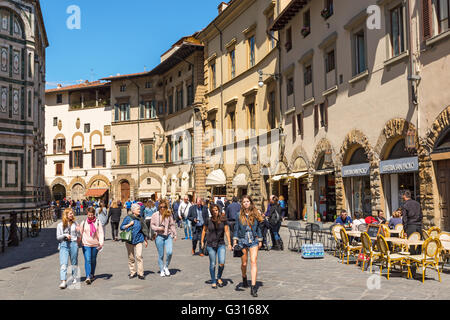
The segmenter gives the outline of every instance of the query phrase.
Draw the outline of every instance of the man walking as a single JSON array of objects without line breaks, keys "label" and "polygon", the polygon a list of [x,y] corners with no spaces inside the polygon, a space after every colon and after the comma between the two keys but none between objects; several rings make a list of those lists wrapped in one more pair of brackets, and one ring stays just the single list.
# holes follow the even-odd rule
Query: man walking
[{"label": "man walking", "polygon": [[129,198],[128,201],[126,203],[127,214],[128,214],[132,211],[131,210],[132,203]]},{"label": "man walking", "polygon": [[[402,221],[404,230],[408,237],[414,232],[418,232],[421,236],[423,238],[422,232],[422,228],[423,216],[419,202],[411,199],[411,192],[407,189],[402,196],[404,203],[402,209]],[[410,252],[412,255],[419,254],[412,245],[410,248]]]},{"label": "man walking", "polygon": [[177,224],[178,228],[181,228],[181,220],[179,217],[178,212],[180,204],[180,199],[179,195],[177,195],[174,202],[173,201],[172,208],[172,215]]},{"label": "man walking", "polygon": [[284,250],[283,242],[279,234],[280,229],[282,220],[282,212],[281,214],[282,209],[278,202],[278,198],[273,194],[270,199],[270,203],[268,219],[270,225],[271,235],[274,244],[273,249],[278,250]]},{"label": "man walking", "polygon": [[240,214],[241,209],[241,205],[238,203],[238,199],[237,197],[233,197],[232,199],[232,203],[227,206],[226,211],[226,215],[228,222],[228,224],[230,229],[230,233],[233,234],[234,232],[234,226]]},{"label": "man walking", "polygon": [[[193,233],[192,236],[193,244],[192,255],[195,255],[196,248],[197,246],[197,242],[201,241],[201,237],[203,225],[207,222],[208,218],[208,208],[202,204],[203,202],[202,198],[198,197],[195,205],[190,207],[188,217],[192,225],[192,229]],[[200,242],[200,256],[204,256],[201,250],[202,245]]]},{"label": "man walking", "polygon": [[178,210],[178,215],[179,219],[183,222],[185,236],[184,240],[191,239],[192,239],[192,230],[191,221],[187,219],[191,205],[190,201],[189,203],[189,198],[186,194],[184,197],[184,201],[179,205]]},{"label": "man walking", "polygon": [[77,216],[81,214],[81,204],[80,200],[77,200],[76,205],[76,214]]}]

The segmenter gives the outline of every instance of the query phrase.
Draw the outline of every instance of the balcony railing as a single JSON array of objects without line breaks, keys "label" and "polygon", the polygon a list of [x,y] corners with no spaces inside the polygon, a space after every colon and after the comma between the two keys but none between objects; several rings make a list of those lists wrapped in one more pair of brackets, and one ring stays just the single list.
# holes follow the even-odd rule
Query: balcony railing
[{"label": "balcony railing", "polygon": [[75,110],[87,108],[101,107],[105,107],[110,105],[110,99],[103,99],[101,100],[87,100],[82,103],[72,103],[70,104],[70,108],[71,110]]}]

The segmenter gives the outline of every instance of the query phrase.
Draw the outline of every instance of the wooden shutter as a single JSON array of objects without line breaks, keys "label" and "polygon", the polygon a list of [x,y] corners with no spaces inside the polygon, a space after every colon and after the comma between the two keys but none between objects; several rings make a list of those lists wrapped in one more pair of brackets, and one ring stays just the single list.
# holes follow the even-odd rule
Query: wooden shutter
[{"label": "wooden shutter", "polygon": [[325,127],[327,130],[328,126],[328,100],[326,99],[324,103],[324,121]]},{"label": "wooden shutter", "polygon": [[80,158],[80,167],[82,170],[83,166],[83,160],[84,154],[82,150],[80,152],[79,150]]},{"label": "wooden shutter", "polygon": [[320,106],[316,105],[314,107],[314,127],[316,131],[319,129],[319,107]]},{"label": "wooden shutter", "polygon": [[73,167],[73,151],[69,151],[69,168],[72,169]]},{"label": "wooden shutter", "polygon": [[55,138],[53,141],[53,154],[56,154],[57,150],[57,141]]},{"label": "wooden shutter", "polygon": [[126,120],[130,120],[130,106],[128,103],[126,106],[126,113],[127,117]]},{"label": "wooden shutter", "polygon": [[146,102],[142,101],[140,103],[140,119],[144,119],[145,117],[145,103]]},{"label": "wooden shutter", "polygon": [[115,104],[115,119],[114,117],[115,121],[119,121],[119,108],[118,104]]},{"label": "wooden shutter", "polygon": [[94,149],[93,149],[91,151],[91,162],[92,168],[95,168],[96,167],[95,158],[95,154],[96,150]]},{"label": "wooden shutter", "polygon": [[433,0],[422,0],[422,16],[423,36],[425,40],[431,37],[432,35],[432,6],[431,1]]},{"label": "wooden shutter", "polygon": [[296,116],[295,113],[292,117],[292,136],[294,142],[296,139]]},{"label": "wooden shutter", "polygon": [[106,149],[104,149],[102,150],[103,154],[103,167],[106,167]]},{"label": "wooden shutter", "polygon": [[66,151],[66,141],[67,140],[63,139],[62,144],[62,149],[65,155]]}]

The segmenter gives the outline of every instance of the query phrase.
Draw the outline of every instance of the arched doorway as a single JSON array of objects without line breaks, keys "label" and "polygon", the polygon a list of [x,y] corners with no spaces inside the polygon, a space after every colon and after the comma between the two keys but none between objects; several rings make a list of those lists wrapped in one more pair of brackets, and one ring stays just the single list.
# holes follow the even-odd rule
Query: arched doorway
[{"label": "arched doorway", "polygon": [[59,201],[64,200],[62,199],[66,198],[66,190],[64,186],[60,184],[56,184],[53,188],[52,190],[53,198],[54,200]]},{"label": "arched doorway", "polygon": [[129,198],[130,200],[130,183],[127,181],[122,181],[120,185],[121,195],[121,201],[123,204],[128,201]]},{"label": "arched doorway", "polygon": [[72,189],[71,196],[71,197],[74,201],[83,200],[85,197],[85,188],[80,184],[75,184]]},{"label": "arched doorway", "polygon": [[443,133],[436,143],[432,155],[435,165],[436,178],[439,194],[440,222],[441,230],[450,231],[450,126]]}]

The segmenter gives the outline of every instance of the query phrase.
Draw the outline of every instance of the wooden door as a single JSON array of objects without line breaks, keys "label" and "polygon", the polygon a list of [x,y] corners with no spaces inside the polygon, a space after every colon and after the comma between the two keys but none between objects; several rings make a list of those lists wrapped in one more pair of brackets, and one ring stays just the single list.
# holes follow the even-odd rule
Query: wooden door
[{"label": "wooden door", "polygon": [[121,201],[124,205],[127,202],[130,197],[130,184],[126,181],[125,181],[121,183]]},{"label": "wooden door", "polygon": [[76,184],[73,188],[72,190],[71,197],[74,201],[83,200],[85,197],[85,190],[83,186],[79,184]]},{"label": "wooden door", "polygon": [[450,231],[450,216],[449,218],[450,210],[449,206],[450,198],[450,160],[443,161],[437,161],[437,180],[439,189],[440,197],[440,202],[441,224],[441,228],[446,231]]}]

